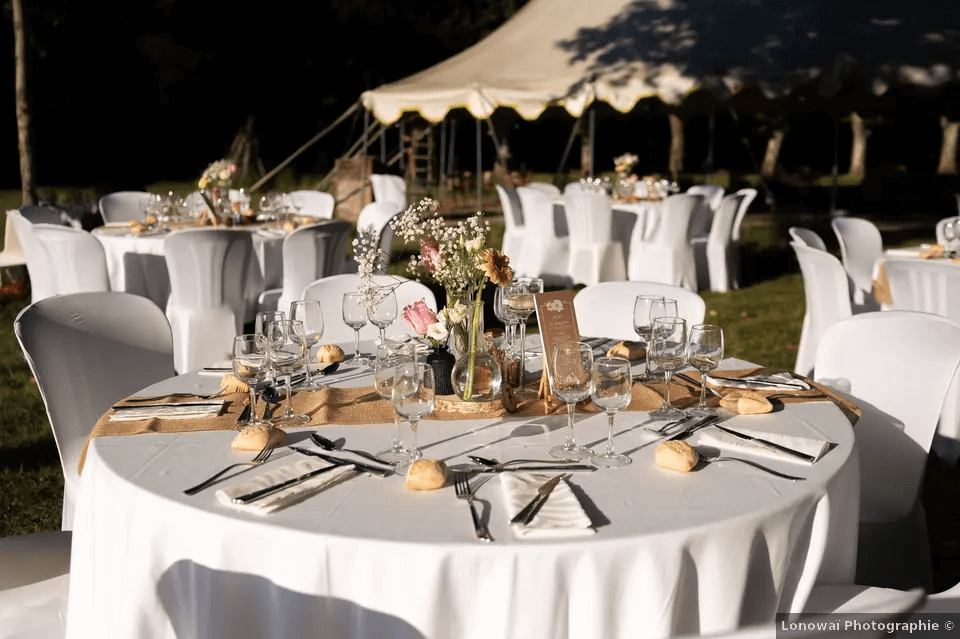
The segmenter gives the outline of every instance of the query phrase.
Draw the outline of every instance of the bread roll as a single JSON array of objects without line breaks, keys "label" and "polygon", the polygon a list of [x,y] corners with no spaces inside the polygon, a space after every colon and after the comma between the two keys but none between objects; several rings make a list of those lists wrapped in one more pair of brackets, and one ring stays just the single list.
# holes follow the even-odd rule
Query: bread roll
[{"label": "bread roll", "polygon": [[631,341],[621,341],[608,350],[607,357],[617,357],[632,360],[640,359],[645,356],[647,350],[638,343]]},{"label": "bread roll", "polygon": [[339,346],[332,344],[325,344],[320,346],[317,357],[320,362],[325,363],[341,362],[344,361],[345,355],[343,350]]},{"label": "bread roll", "polygon": [[405,487],[410,490],[435,490],[441,488],[446,484],[447,478],[447,466],[442,460],[422,459],[412,462],[409,468],[406,476]]},{"label": "bread roll", "polygon": [[278,445],[285,443],[286,439],[286,433],[282,430],[272,426],[257,425],[253,426],[249,426],[240,431],[234,439],[231,445],[234,449],[243,450],[251,450],[260,451],[269,444]]},{"label": "bread roll", "polygon": [[147,230],[147,226],[143,223],[135,220],[127,223],[131,231],[132,232],[137,234],[145,232]]},{"label": "bread roll", "polygon": [[249,392],[249,385],[245,382],[241,380],[233,374],[228,374],[223,376],[220,383],[220,387],[229,393],[245,393]]},{"label": "bread roll", "polygon": [[752,414],[761,414],[771,412],[773,407],[769,400],[762,395],[756,392],[748,390],[736,390],[725,395],[720,401],[721,406],[735,413],[747,415]]},{"label": "bread roll", "polygon": [[693,447],[684,441],[666,441],[659,445],[655,452],[655,461],[660,467],[681,472],[688,472],[694,468],[699,463],[699,455]]}]

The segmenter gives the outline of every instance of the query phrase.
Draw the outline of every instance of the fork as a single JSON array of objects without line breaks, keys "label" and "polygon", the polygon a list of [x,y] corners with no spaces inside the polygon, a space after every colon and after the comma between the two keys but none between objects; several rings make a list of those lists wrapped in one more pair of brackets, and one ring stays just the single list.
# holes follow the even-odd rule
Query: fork
[{"label": "fork", "polygon": [[796,398],[805,399],[826,398],[829,396],[823,393],[802,395],[795,393],[785,392],[783,393],[778,393],[765,396],[768,399],[776,399],[793,397]]},{"label": "fork", "polygon": [[749,465],[773,475],[789,481],[803,481],[807,478],[784,474],[750,460],[734,457],[712,456],[700,455],[700,460],[707,463],[727,461],[738,461]]},{"label": "fork", "polygon": [[476,536],[479,540],[486,542],[491,542],[492,538],[482,521],[478,513],[474,504],[474,495],[477,489],[490,478],[488,476],[483,478],[477,482],[475,486],[471,489],[469,482],[469,477],[466,473],[460,472],[455,472],[454,477],[456,496],[460,499],[466,500],[470,508]]},{"label": "fork", "polygon": [[666,434],[668,430],[685,422],[695,418],[695,416],[685,416],[678,419],[669,421],[657,429],[649,428],[648,430],[653,433],[658,435],[662,435]]},{"label": "fork", "polygon": [[183,491],[186,495],[193,495],[199,492],[213,484],[223,475],[234,468],[247,466],[252,467],[261,465],[269,460],[276,447],[276,444],[267,444],[251,461],[235,463],[228,466],[206,480],[194,486]]},{"label": "fork", "polygon": [[184,393],[171,393],[155,396],[136,396],[127,398],[125,401],[130,402],[141,402],[162,400],[162,399],[178,397],[188,397],[206,400],[207,399],[213,399],[225,393],[227,389],[222,389],[214,393],[208,394]]}]

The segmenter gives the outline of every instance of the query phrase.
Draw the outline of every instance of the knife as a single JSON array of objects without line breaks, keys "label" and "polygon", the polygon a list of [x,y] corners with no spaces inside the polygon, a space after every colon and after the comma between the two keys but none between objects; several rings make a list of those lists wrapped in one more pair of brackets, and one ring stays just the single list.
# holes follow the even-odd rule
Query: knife
[{"label": "knife", "polygon": [[243,408],[238,416],[237,421],[238,424],[243,423],[249,420],[252,410],[249,400],[245,404]]},{"label": "knife", "polygon": [[341,462],[330,466],[308,472],[301,475],[250,493],[233,498],[231,503],[245,504],[269,495],[306,480],[340,467],[350,465],[348,462]]},{"label": "knife", "polygon": [[793,384],[789,382],[777,382],[747,377],[743,378],[729,379],[710,377],[708,376],[707,380],[712,380],[717,385],[724,386],[724,381],[728,381],[741,382],[750,385],[784,389],[810,390],[805,385],[797,384]]},{"label": "knife", "polygon": [[552,478],[540,486],[535,497],[511,519],[511,523],[520,523],[524,525],[528,525],[546,501],[550,494],[559,482],[570,474],[561,474]]},{"label": "knife", "polygon": [[193,402],[171,403],[145,403],[121,405],[114,405],[110,408],[114,410],[120,410],[142,408],[160,408],[183,407],[189,408],[215,406],[223,407],[226,403],[222,401],[216,402]]},{"label": "knife", "polygon": [[720,430],[736,437],[753,442],[769,449],[789,455],[811,464],[815,461],[815,457],[776,443],[760,438],[749,435],[715,424],[714,426]]},{"label": "knife", "polygon": [[386,477],[394,473],[390,470],[379,468],[371,465],[344,459],[317,451],[297,446],[288,446],[290,449],[305,455],[314,456],[336,464],[351,464],[355,466],[358,471],[373,474],[382,477]]},{"label": "knife", "polygon": [[488,473],[512,472],[521,471],[527,472],[550,471],[567,471],[571,472],[584,471],[592,472],[599,469],[595,466],[582,464],[580,465],[555,465],[533,466],[529,465],[523,466],[496,468],[498,467],[477,466],[464,468],[465,472]]},{"label": "knife", "polygon": [[[698,391],[702,383],[697,381],[693,378],[683,373],[679,372],[674,372],[673,376],[683,380],[695,386]],[[711,394],[719,397],[720,395],[717,391],[713,389],[708,385],[706,385],[706,391]]]},{"label": "knife", "polygon": [[706,416],[688,428],[686,428],[677,433],[667,438],[665,441],[671,441],[684,440],[697,431],[715,422],[720,418],[717,416]]}]

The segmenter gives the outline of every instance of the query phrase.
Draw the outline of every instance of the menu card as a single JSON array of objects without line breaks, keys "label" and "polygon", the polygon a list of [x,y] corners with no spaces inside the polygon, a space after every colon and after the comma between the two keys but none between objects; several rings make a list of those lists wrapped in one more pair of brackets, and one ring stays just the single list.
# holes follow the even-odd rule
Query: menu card
[{"label": "menu card", "polygon": [[570,290],[550,292],[535,294],[535,304],[539,328],[542,340],[544,356],[544,370],[550,375],[550,365],[554,348],[557,344],[581,341],[580,338],[573,301],[574,292]]}]

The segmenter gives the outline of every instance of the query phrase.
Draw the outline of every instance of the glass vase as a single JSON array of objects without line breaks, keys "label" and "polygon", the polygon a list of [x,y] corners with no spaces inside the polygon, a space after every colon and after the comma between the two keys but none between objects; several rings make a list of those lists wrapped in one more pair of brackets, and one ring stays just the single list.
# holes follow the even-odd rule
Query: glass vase
[{"label": "glass vase", "polygon": [[466,304],[468,310],[463,333],[460,338],[460,344],[463,349],[458,355],[452,374],[453,391],[462,401],[488,401],[498,397],[502,381],[502,372],[498,361],[488,352],[483,331],[483,304],[480,299]]}]

